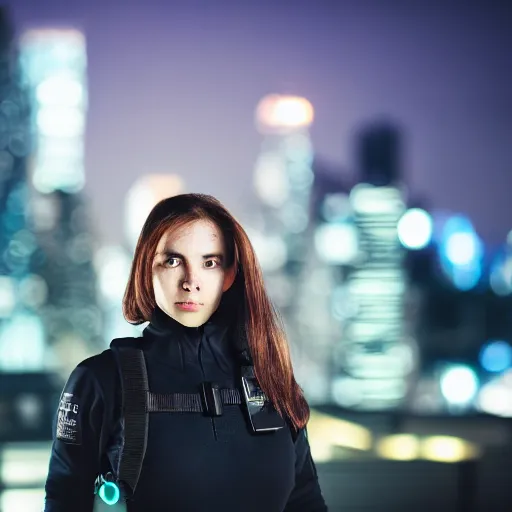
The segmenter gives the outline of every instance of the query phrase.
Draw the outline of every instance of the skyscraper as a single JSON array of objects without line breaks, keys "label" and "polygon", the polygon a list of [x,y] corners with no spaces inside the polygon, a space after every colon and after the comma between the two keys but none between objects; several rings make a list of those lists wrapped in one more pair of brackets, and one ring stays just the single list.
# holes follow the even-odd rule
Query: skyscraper
[{"label": "skyscraper", "polygon": [[[44,495],[43,489],[34,489],[34,474],[45,472],[46,457],[42,465],[38,450],[30,451],[30,470],[14,471],[6,447],[8,443],[37,442],[51,439],[51,423],[60,386],[56,385],[55,378],[43,369],[47,362],[44,327],[40,314],[40,307],[46,299],[46,285],[38,270],[39,245],[27,215],[29,184],[27,180],[27,162],[32,149],[30,133],[30,99],[27,91],[22,85],[18,59],[14,47],[7,9],[0,8],[0,448],[0,510],[30,510],[36,499],[40,508]],[[23,454],[10,452],[18,466],[29,449],[25,443]]]},{"label": "skyscraper", "polygon": [[408,380],[416,365],[414,343],[406,328],[405,315],[405,301],[407,286],[404,264],[404,252],[397,235],[397,225],[405,209],[399,165],[399,146],[400,134],[394,126],[377,124],[365,128],[359,136],[359,159],[362,182],[354,187],[350,194],[350,203],[358,238],[358,254],[347,276],[345,301],[351,308],[343,324],[343,334],[335,345],[333,356],[334,364],[333,397],[340,405],[368,410],[391,409],[402,406],[408,392]]},{"label": "skyscraper", "polygon": [[7,10],[3,8],[0,11],[0,369],[9,370],[37,369],[43,365],[44,351],[43,328],[37,313],[38,300],[41,294],[37,289],[38,276],[34,274],[34,255],[37,250],[37,241],[28,225],[26,207],[30,189],[27,184],[27,158],[31,150],[31,142],[29,130],[29,98],[21,83],[17,57],[13,47],[12,32]]},{"label": "skyscraper", "polygon": [[87,202],[81,192],[85,181],[84,158],[84,136],[87,107],[87,93],[86,72],[87,66],[85,37],[80,31],[73,29],[49,29],[29,30],[22,34],[20,43],[23,77],[29,91],[32,111],[31,122],[34,144],[29,175],[32,190],[30,218],[39,244],[37,259],[40,275],[46,288],[46,299],[39,309],[45,325],[46,339],[57,353],[63,365],[73,365],[79,357],[104,345],[101,312],[97,305],[96,276],[93,265],[94,241]]},{"label": "skyscraper", "polygon": [[313,164],[314,153],[309,131],[314,115],[313,107],[307,99],[294,96],[269,95],[262,99],[256,110],[257,127],[263,137],[262,149],[255,167],[254,185],[261,202],[261,223],[255,231],[249,233],[263,268],[269,293],[282,314],[290,341],[293,362],[298,380],[311,402],[325,402],[329,394],[329,379],[327,371],[331,352],[333,322],[330,306],[331,293],[334,286],[331,269],[318,256],[313,240],[315,226],[311,223],[312,211],[312,193],[314,181]]}]

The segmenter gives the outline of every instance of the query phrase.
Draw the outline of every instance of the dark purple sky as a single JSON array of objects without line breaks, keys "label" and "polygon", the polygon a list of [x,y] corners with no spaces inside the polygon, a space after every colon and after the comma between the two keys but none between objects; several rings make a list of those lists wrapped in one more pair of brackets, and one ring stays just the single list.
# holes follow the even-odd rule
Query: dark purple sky
[{"label": "dark purple sky", "polygon": [[501,242],[512,227],[512,10],[503,2],[478,2],[480,7],[468,7],[469,2],[454,1],[234,0],[126,0],[10,0],[17,27],[27,24],[73,23],[86,31],[88,42],[90,104],[87,139],[87,189],[104,240],[121,241],[122,200],[136,177],[149,172],[181,172],[190,190],[215,194],[239,215],[251,190],[253,167],[261,141],[253,126],[253,109],[262,96],[273,91],[305,95],[315,106],[316,118],[312,133],[317,154],[339,166],[351,167],[353,128],[377,115],[391,115],[407,127],[407,179],[413,193],[428,197],[434,206],[469,213],[482,236],[491,243]]}]

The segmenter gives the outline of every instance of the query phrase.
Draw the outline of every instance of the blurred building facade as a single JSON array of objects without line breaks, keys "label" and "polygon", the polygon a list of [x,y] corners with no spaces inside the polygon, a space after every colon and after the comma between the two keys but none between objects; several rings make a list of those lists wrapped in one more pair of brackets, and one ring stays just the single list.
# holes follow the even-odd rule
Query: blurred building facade
[{"label": "blurred building facade", "polygon": [[39,281],[36,274],[38,242],[31,228],[27,215],[27,206],[30,195],[28,180],[28,163],[31,150],[30,123],[30,100],[29,93],[23,84],[16,51],[13,45],[13,31],[6,9],[0,9],[0,369],[33,369],[41,367],[44,357],[44,335],[42,325],[38,312],[38,301],[33,292],[34,284]]},{"label": "blurred building facade", "polygon": [[408,394],[411,379],[418,364],[414,341],[405,322],[407,285],[404,264],[404,250],[396,235],[398,223],[406,208],[399,178],[399,131],[391,126],[369,127],[360,137],[360,184],[353,186],[334,174],[323,172],[321,167],[314,168],[314,151],[307,131],[313,119],[313,107],[303,98],[270,95],[261,101],[256,110],[257,127],[263,136],[262,150],[255,167],[255,190],[261,202],[261,223],[252,237],[268,283],[269,292],[283,314],[291,344],[295,368],[301,385],[312,403],[332,403],[358,409],[393,409],[402,406]]},{"label": "blurred building facade", "polygon": [[260,260],[270,295],[278,307],[291,341],[291,349],[296,373],[311,402],[324,402],[329,392],[329,374],[330,345],[335,327],[330,315],[330,269],[320,262],[315,247],[311,243],[314,225],[311,221],[311,206],[314,190],[314,153],[309,131],[314,115],[313,107],[306,98],[273,94],[262,98],[256,109],[256,126],[262,137],[262,146],[254,170],[254,187],[260,202],[258,222],[248,225],[248,232]]},{"label": "blurred building facade", "polygon": [[90,352],[95,352],[105,344],[102,331],[102,314],[97,303],[96,273],[93,266],[94,236],[87,199],[82,193],[85,180],[84,141],[87,107],[87,65],[85,36],[78,30],[42,28],[26,30],[21,36],[19,43],[23,81],[28,91],[31,108],[30,125],[33,143],[29,172],[30,196],[28,218],[37,241],[36,261],[38,270],[33,284],[36,295],[40,296],[38,311],[44,325],[44,338],[47,345],[47,352],[55,364],[69,368]]},{"label": "blurred building facade", "polygon": [[358,147],[359,182],[350,192],[350,208],[357,241],[357,249],[354,260],[348,264],[344,299],[349,306],[343,320],[343,335],[335,345],[333,363],[336,368],[336,376],[333,381],[333,399],[340,405],[365,410],[389,410],[403,407],[409,388],[410,378],[417,366],[414,338],[407,334],[405,307],[408,284],[403,263],[405,252],[397,236],[397,225],[406,208],[403,183],[399,167],[400,163],[399,146],[400,132],[394,125],[380,124],[365,127],[356,140]]}]

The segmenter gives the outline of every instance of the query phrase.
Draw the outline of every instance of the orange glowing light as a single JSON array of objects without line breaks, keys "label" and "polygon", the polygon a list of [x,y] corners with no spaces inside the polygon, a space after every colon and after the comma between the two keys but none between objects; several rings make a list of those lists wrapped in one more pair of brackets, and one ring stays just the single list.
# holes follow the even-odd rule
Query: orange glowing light
[{"label": "orange glowing light", "polygon": [[314,111],[313,107],[309,101],[303,97],[272,94],[264,97],[259,103],[256,109],[256,120],[262,129],[278,130],[295,129],[308,127],[312,123],[314,116]]}]

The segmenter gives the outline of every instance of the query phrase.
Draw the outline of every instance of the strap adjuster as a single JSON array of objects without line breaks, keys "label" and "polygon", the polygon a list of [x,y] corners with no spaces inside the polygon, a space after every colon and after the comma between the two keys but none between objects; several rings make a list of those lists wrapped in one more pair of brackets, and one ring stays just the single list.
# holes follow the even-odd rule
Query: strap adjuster
[{"label": "strap adjuster", "polygon": [[223,414],[223,407],[221,393],[218,384],[210,382],[203,382],[201,386],[202,390],[201,396],[203,404],[204,411],[207,416],[213,416],[211,417],[220,416]]}]

